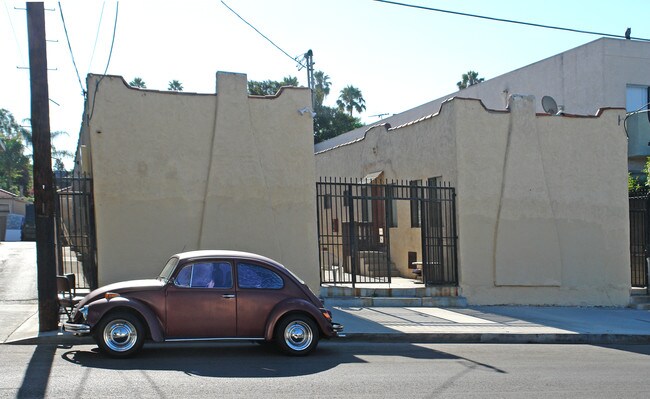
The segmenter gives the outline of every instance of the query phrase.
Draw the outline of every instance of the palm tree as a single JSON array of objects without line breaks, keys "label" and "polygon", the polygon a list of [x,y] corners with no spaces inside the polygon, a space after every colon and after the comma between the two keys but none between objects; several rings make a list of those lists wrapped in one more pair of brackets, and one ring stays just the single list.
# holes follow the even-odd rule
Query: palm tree
[{"label": "palm tree", "polygon": [[142,88],[145,89],[146,87],[146,83],[139,77],[135,77],[129,84],[130,86],[138,88]]},{"label": "palm tree", "polygon": [[280,83],[281,86],[291,86],[298,87],[299,85],[298,78],[293,76],[289,76],[291,75],[284,77],[282,81]]},{"label": "palm tree", "polygon": [[339,98],[337,101],[338,108],[342,110],[344,109],[349,112],[351,117],[354,109],[359,113],[366,109],[365,101],[360,90],[353,86],[349,85],[341,90]]},{"label": "palm tree", "polygon": [[169,82],[168,89],[166,90],[171,91],[183,91],[183,87],[181,82],[177,80],[173,80]]},{"label": "palm tree", "polygon": [[484,78],[479,78],[478,76],[478,72],[476,72],[471,70],[466,73],[462,75],[462,81],[457,82],[457,85],[459,89],[464,89],[472,85],[474,85],[484,81]]},{"label": "palm tree", "polygon": [[316,108],[320,108],[322,106],[324,99],[330,92],[330,88],[331,84],[329,76],[322,71],[315,71],[314,74],[315,88],[314,86],[315,106]]},{"label": "palm tree", "polygon": [[[25,144],[25,147],[33,147],[33,139],[32,132],[28,129],[14,122],[13,123],[15,132],[19,132]],[[71,151],[58,149],[51,143],[51,155],[53,160],[59,160],[63,158],[72,158],[74,155]],[[51,142],[58,137],[65,136],[70,136],[66,131],[51,131],[50,136]],[[24,118],[21,123],[28,125],[31,125],[31,118]],[[0,117],[4,117],[4,113],[9,111],[4,110],[0,110]],[[0,126],[0,130],[4,130],[4,123]],[[9,112],[10,120],[14,119]]]}]

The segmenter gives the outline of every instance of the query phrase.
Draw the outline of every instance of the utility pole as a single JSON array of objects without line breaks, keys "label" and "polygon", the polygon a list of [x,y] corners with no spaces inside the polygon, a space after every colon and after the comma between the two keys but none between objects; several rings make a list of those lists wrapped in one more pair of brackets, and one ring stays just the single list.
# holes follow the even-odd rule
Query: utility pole
[{"label": "utility pole", "polygon": [[51,151],[49,113],[49,95],[47,75],[47,61],[44,10],[44,2],[27,2],[27,21],[30,67],[32,145],[33,149],[33,166],[34,204],[36,223],[37,276],[39,311],[39,331],[49,331],[58,329],[58,310],[56,280],[56,264],[54,246],[54,196],[53,177],[51,163]]},{"label": "utility pole", "polygon": [[315,113],[314,107],[315,109],[315,84],[313,75],[314,71],[313,66],[314,65],[313,58],[313,53],[311,49],[304,54],[304,58],[306,62],[307,74],[308,86],[311,91],[312,109]]}]

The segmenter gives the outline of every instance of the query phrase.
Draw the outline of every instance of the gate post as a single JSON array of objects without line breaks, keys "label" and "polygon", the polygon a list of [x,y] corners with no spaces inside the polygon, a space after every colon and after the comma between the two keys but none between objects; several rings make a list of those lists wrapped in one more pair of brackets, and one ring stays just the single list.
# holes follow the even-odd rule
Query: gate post
[{"label": "gate post", "polygon": [[392,208],[392,203],[396,193],[395,192],[397,189],[395,185],[389,185],[387,182],[384,187],[385,203],[384,208],[385,218],[384,228],[385,230],[383,235],[384,243],[386,250],[385,259],[386,257],[387,271],[388,283],[391,284],[392,282],[391,251],[390,238],[390,231],[391,225],[397,215],[393,215]]},{"label": "gate post", "polygon": [[420,208],[420,226],[421,234],[422,256],[422,280],[425,286],[429,286],[429,280],[428,282],[429,272],[427,265],[430,261],[429,257],[428,238],[429,235],[427,225],[428,211],[425,200],[425,187],[421,185],[420,189],[416,190],[418,196],[417,200]]},{"label": "gate post", "polygon": [[355,288],[356,279],[357,273],[357,263],[358,247],[356,230],[354,212],[354,205],[352,189],[353,189],[353,185],[351,183],[348,187],[348,219],[350,243],[349,242],[350,250],[350,256],[351,260],[350,271],[352,275],[352,287]]}]

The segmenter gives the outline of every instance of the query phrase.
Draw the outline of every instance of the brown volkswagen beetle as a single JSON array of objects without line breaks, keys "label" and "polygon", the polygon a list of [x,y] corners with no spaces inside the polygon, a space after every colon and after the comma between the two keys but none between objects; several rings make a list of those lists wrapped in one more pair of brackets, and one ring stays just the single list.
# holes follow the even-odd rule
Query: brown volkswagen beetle
[{"label": "brown volkswagen beetle", "polygon": [[92,334],[101,351],[113,357],[128,357],[139,351],[146,339],[156,342],[211,340],[232,340],[275,341],[283,352],[297,356],[306,355],[315,349],[320,338],[336,337],[342,326],[332,322],[331,312],[324,308],[322,303],[299,278],[279,263],[259,255],[235,251],[214,250],[186,252],[172,256],[156,279],[131,281],[111,284],[92,291],[75,308],[70,320],[64,323],[64,330],[78,335]]}]

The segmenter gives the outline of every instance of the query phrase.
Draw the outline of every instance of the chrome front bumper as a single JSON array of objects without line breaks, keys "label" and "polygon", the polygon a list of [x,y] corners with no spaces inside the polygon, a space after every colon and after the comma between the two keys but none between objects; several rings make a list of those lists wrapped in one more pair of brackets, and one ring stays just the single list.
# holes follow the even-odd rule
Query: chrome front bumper
[{"label": "chrome front bumper", "polygon": [[74,334],[75,335],[81,336],[90,334],[90,326],[86,324],[81,324],[68,322],[64,322],[63,324],[63,328],[65,332],[69,332]]}]

